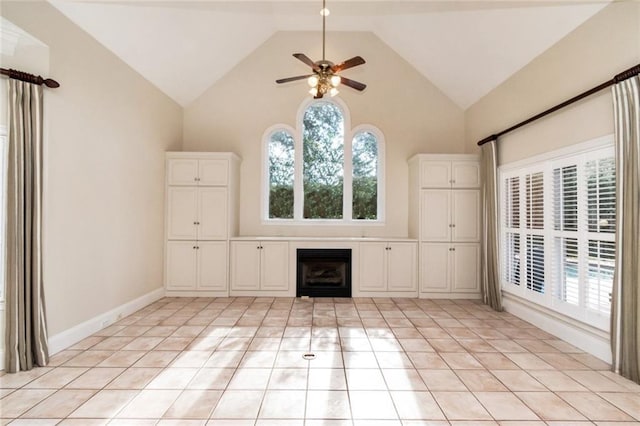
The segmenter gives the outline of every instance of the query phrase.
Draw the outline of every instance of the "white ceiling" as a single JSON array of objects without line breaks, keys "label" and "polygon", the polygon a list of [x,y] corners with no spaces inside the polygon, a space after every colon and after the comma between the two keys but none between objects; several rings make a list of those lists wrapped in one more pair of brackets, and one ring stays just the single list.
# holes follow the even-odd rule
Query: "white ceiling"
[{"label": "white ceiling", "polygon": [[[404,0],[327,0],[332,14],[327,18],[327,31],[369,31],[374,33],[441,90],[462,109],[467,108],[608,4],[609,0],[520,1]],[[49,0],[54,6],[170,97],[183,106],[189,104],[277,31],[304,31],[321,29],[320,0],[277,1],[273,0],[198,0],[147,1]],[[291,52],[283,52],[283,57],[273,60],[289,60]]]}]

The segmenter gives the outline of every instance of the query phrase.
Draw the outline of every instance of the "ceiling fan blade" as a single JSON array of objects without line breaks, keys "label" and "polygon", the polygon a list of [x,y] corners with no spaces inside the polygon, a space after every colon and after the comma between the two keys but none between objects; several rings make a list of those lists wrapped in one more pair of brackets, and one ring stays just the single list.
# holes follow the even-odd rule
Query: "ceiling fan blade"
[{"label": "ceiling fan blade", "polygon": [[293,56],[309,66],[315,71],[319,71],[319,68],[309,57],[302,53],[294,53]]},{"label": "ceiling fan blade", "polygon": [[280,84],[283,83],[305,79],[309,78],[310,77],[315,74],[311,74],[309,75],[304,75],[286,78],[276,80],[276,83]]},{"label": "ceiling fan blade", "polygon": [[356,90],[361,91],[365,89],[366,85],[357,81],[346,78],[341,76],[341,84],[352,88]]},{"label": "ceiling fan blade", "polygon": [[365,61],[362,57],[358,56],[356,56],[343,62],[339,64],[332,66],[331,69],[333,72],[337,72],[363,64],[365,63]]}]

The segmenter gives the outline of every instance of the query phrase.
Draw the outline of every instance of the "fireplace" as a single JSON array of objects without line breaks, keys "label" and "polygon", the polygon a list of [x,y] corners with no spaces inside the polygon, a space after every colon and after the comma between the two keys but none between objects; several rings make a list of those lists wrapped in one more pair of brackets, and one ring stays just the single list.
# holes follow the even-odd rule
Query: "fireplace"
[{"label": "fireplace", "polygon": [[297,287],[296,296],[327,297],[351,297],[351,249],[297,249]]}]

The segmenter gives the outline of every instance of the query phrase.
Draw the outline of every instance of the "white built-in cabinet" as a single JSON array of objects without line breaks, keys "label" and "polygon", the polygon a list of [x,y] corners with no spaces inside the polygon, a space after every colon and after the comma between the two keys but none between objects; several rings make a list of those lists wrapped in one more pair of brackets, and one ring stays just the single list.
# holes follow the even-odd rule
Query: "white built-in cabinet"
[{"label": "white built-in cabinet", "polygon": [[421,154],[413,157],[410,161],[410,232],[419,238],[419,271],[420,295],[424,297],[479,297],[481,225],[480,227],[480,168],[477,156],[469,155],[433,155]]},{"label": "white built-in cabinet", "polygon": [[231,282],[230,295],[247,295],[243,292],[255,292],[254,294],[265,294],[259,292],[277,292],[289,290],[289,243],[285,241],[232,241],[230,245],[231,249]]},{"label": "white built-in cabinet", "polygon": [[359,289],[360,293],[373,292],[387,292],[395,296],[405,295],[409,297],[417,295],[417,244],[413,242],[360,242],[359,247]]},{"label": "white built-in cabinet", "polygon": [[166,228],[165,251],[165,287],[168,295],[203,295],[226,296],[228,292],[228,239],[237,234],[237,221],[238,207],[237,196],[239,177],[239,158],[233,153],[168,152],[166,156],[166,199],[165,218]]}]

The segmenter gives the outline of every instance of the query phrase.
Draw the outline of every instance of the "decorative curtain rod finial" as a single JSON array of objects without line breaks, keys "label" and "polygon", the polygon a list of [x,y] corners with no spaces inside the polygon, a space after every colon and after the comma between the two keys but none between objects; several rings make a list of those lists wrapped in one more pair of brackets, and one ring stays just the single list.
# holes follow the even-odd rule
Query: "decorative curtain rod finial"
[{"label": "decorative curtain rod finial", "polygon": [[44,84],[46,86],[50,88],[56,88],[61,87],[59,83],[53,79],[45,78],[17,70],[13,69],[8,69],[0,68],[0,75],[4,75],[10,78],[35,84],[40,85]]}]

